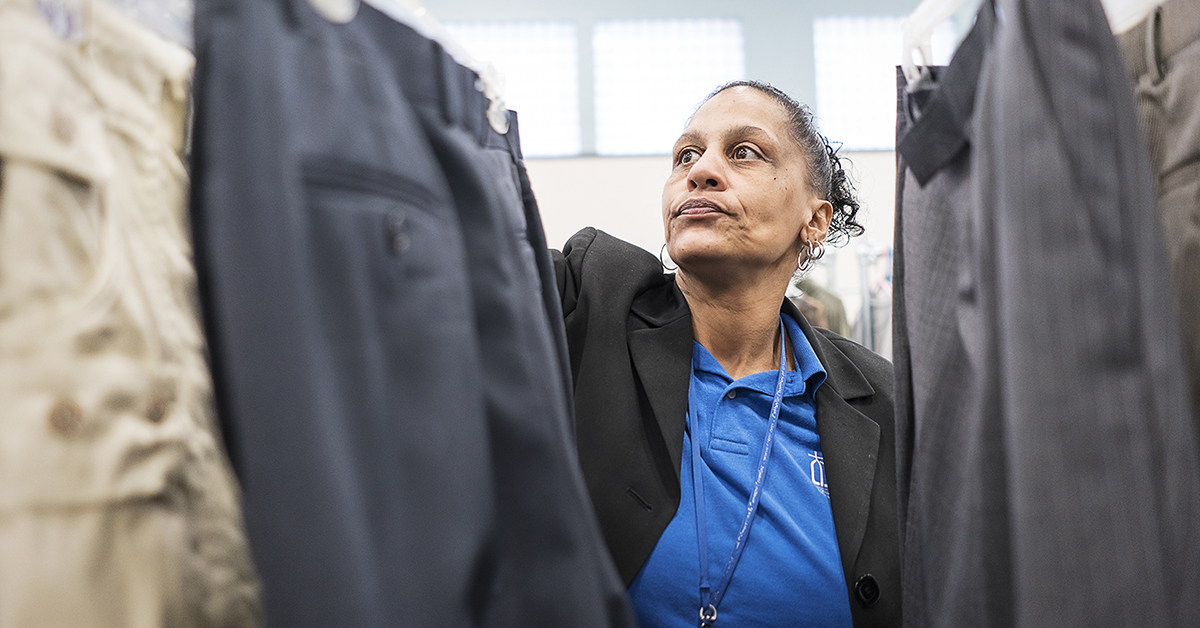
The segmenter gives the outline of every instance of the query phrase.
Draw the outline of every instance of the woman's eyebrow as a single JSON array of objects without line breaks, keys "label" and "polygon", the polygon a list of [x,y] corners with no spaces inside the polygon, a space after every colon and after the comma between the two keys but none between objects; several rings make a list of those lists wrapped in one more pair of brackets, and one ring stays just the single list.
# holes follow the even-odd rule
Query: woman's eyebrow
[{"label": "woman's eyebrow", "polygon": [[674,146],[678,147],[682,144],[689,143],[698,144],[702,143],[702,138],[700,134],[694,131],[684,131],[677,140]]},{"label": "woman's eyebrow", "polygon": [[729,130],[726,135],[729,136],[743,137],[748,136],[761,136],[768,139],[772,138],[771,134],[759,127],[751,125],[740,125]]},{"label": "woman's eyebrow", "polygon": [[[772,135],[760,127],[752,125],[741,125],[728,129],[723,135],[726,137],[739,137],[756,136],[768,139],[772,139]],[[683,144],[703,144],[703,138],[700,133],[688,130],[682,133],[675,143],[676,148]]]}]

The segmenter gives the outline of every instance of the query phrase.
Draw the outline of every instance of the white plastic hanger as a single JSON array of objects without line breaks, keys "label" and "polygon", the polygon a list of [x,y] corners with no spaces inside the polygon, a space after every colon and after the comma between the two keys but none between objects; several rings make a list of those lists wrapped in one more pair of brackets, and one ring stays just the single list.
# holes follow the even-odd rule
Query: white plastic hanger
[{"label": "white plastic hanger", "polygon": [[[902,57],[901,64],[909,85],[913,85],[920,77],[921,66],[929,65],[932,59],[931,40],[933,30],[965,4],[966,0],[924,0],[902,24]],[[1164,0],[1101,0],[1114,33],[1124,32],[1146,18]],[[914,58],[915,53],[920,55],[920,65]]]},{"label": "white plastic hanger", "polygon": [[1130,29],[1148,16],[1164,0],[1101,0],[1113,32],[1118,34]]},{"label": "white plastic hanger", "polygon": [[[901,65],[909,86],[914,85],[921,76],[921,67],[932,64],[932,50],[931,41],[933,32],[936,27],[951,16],[964,4],[966,0],[925,0],[901,23],[902,35],[902,54]],[[920,54],[920,65],[914,58],[914,54]]]}]

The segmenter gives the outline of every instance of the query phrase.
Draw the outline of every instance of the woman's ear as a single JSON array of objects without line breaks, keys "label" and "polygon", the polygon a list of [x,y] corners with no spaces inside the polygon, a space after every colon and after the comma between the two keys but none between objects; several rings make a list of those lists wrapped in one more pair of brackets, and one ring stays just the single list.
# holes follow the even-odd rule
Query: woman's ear
[{"label": "woman's ear", "polygon": [[814,199],[811,206],[812,214],[809,222],[802,231],[802,239],[807,242],[813,242],[824,241],[828,233],[829,227],[831,223],[833,211],[832,205],[826,200],[818,199]]}]

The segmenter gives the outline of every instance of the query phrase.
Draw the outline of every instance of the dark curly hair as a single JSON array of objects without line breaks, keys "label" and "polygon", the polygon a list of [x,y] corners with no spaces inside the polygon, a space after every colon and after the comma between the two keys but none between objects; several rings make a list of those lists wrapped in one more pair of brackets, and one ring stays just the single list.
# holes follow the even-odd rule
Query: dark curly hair
[{"label": "dark curly hair", "polygon": [[832,205],[833,211],[827,239],[832,244],[841,244],[850,237],[861,235],[865,228],[856,220],[860,207],[854,187],[847,175],[835,147],[817,130],[811,110],[777,88],[762,82],[750,80],[739,80],[723,84],[704,98],[701,105],[725,90],[742,86],[754,89],[770,97],[782,107],[787,115],[792,136],[807,158],[809,179],[815,191]]}]

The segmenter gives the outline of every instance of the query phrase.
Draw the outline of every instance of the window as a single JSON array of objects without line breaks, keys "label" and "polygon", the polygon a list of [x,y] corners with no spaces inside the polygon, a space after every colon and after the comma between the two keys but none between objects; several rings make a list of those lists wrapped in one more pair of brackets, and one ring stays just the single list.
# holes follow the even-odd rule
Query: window
[{"label": "window", "polygon": [[575,24],[569,22],[547,21],[489,21],[485,22],[449,22],[444,25],[452,36],[478,61],[492,63],[503,77],[503,96],[507,106],[518,113],[522,150],[526,157],[543,157],[575,155],[581,151],[581,136],[579,114],[578,42]]},{"label": "window", "polygon": [[[900,25],[902,17],[828,17],[815,19],[813,24],[816,85],[816,111],[818,126],[831,141],[842,143],[845,150],[892,150],[895,141],[896,85],[896,67],[900,61],[902,42]],[[947,64],[956,44],[953,24],[947,21],[937,28],[932,37],[933,64]]]},{"label": "window", "polygon": [[596,22],[593,34],[596,153],[604,155],[668,154],[688,118],[703,98],[721,83],[743,78],[745,70],[741,22],[733,19],[673,19],[669,20],[617,20]]}]

